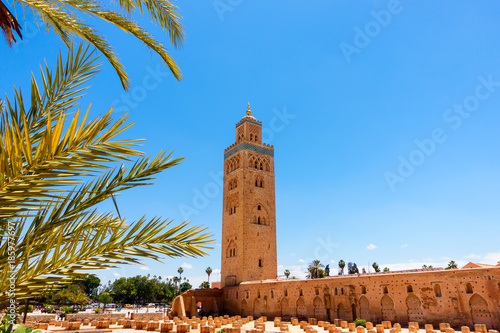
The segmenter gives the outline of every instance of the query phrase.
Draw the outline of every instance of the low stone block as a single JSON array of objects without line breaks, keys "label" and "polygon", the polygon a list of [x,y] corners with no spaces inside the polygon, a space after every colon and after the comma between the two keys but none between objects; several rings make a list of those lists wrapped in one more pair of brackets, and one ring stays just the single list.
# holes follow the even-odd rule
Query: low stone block
[{"label": "low stone block", "polygon": [[366,329],[369,330],[373,329],[374,326],[372,322],[366,322]]},{"label": "low stone block", "polygon": [[318,320],[315,318],[308,318],[308,323],[311,325],[316,325],[318,324]]},{"label": "low stone block", "polygon": [[365,333],[365,327],[361,326],[357,326],[356,329],[356,333]]},{"label": "low stone block", "polygon": [[341,325],[340,325],[342,329],[347,329],[348,327],[348,322],[346,321],[341,321]]},{"label": "low stone block", "polygon": [[439,328],[441,332],[445,332],[446,330],[446,328],[450,328],[450,324],[448,323],[440,323],[439,326]]},{"label": "low stone block", "polygon": [[482,324],[475,324],[474,327],[475,331],[478,332],[483,333],[487,333],[487,329],[486,325]]},{"label": "low stone block", "polygon": [[348,327],[349,332],[354,332],[356,331],[356,327],[355,323],[350,323],[349,322]]},{"label": "low stone block", "polygon": [[379,333],[384,333],[384,326],[381,324],[377,324],[376,327],[376,332]]}]

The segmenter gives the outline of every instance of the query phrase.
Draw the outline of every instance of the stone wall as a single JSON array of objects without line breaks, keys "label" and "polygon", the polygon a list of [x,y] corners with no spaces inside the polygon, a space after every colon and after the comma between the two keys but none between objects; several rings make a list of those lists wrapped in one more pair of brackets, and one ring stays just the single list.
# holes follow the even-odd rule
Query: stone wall
[{"label": "stone wall", "polygon": [[[28,322],[45,323],[49,323],[51,319],[52,320],[56,318],[56,315],[54,314],[31,314],[29,313],[28,312],[26,321]],[[24,315],[20,315],[19,318],[20,322],[22,322],[23,316]]]},{"label": "stone wall", "polygon": [[[220,289],[192,289],[176,297],[172,305],[172,315],[181,317],[188,316],[186,317],[209,315],[216,315],[223,314],[223,310],[224,306],[222,296],[224,291]],[[201,306],[201,310],[198,314],[197,308],[199,304]]]},{"label": "stone wall", "polygon": [[103,320],[106,318],[116,320],[125,318],[126,314],[126,312],[122,312],[118,313],[110,313],[102,314],[88,313],[84,313],[70,314],[66,315],[66,320],[69,321],[78,321],[86,319],[93,320]]},{"label": "stone wall", "polygon": [[[312,317],[322,320],[332,321],[336,319],[351,321],[355,318],[361,318],[376,323],[383,321],[397,322],[405,325],[409,322],[427,323],[437,325],[442,322],[446,322],[457,328],[463,325],[471,327],[475,324],[484,324],[489,328],[500,329],[500,267],[488,268],[459,269],[449,270],[440,269],[338,276],[309,280],[274,280],[243,282],[239,286],[223,288],[222,293],[209,294],[205,291],[203,306],[213,303],[220,304],[218,308],[219,314],[250,316],[280,317],[287,319],[294,317],[301,319]],[[196,315],[193,306],[198,299],[195,294],[199,290],[191,290],[176,298],[173,308],[174,315],[182,315],[182,308],[188,316]]]},{"label": "stone wall", "polygon": [[131,319],[134,320],[143,320],[147,318],[150,318],[150,320],[162,320],[163,318],[163,313],[161,312],[150,312],[146,313],[131,313]]},{"label": "stone wall", "polygon": [[301,318],[314,317],[321,320],[341,319],[351,321],[355,317],[378,323],[384,320],[406,324],[410,322],[437,324],[448,321],[454,328],[462,325],[485,324],[490,328],[500,329],[500,267],[496,268],[484,268],[383,273],[339,276],[310,280],[272,280],[242,283],[238,286],[225,288],[223,297],[225,313],[232,315],[280,317],[286,318],[297,317]]}]

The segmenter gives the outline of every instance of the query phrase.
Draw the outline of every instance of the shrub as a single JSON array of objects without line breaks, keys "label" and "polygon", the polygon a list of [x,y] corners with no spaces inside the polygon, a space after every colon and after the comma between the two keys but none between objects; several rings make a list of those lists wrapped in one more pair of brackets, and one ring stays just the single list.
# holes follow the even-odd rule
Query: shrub
[{"label": "shrub", "polygon": [[[25,309],[25,305],[24,304],[20,306],[20,313],[24,313]],[[29,305],[28,308],[28,313],[32,313],[33,311],[33,305]]]},{"label": "shrub", "polygon": [[367,327],[366,326],[366,320],[358,318],[355,321],[354,319],[354,323],[356,327],[359,326]]},{"label": "shrub", "polygon": [[73,309],[73,308],[66,306],[62,306],[61,308],[61,312],[63,312],[65,314],[71,314],[76,312],[78,312]]}]

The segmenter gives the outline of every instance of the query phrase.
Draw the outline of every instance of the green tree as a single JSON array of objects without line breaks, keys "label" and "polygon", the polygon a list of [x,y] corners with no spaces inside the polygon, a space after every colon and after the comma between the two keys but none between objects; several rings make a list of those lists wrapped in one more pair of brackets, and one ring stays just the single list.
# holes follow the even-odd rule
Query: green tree
[{"label": "green tree", "polygon": [[386,267],[382,270],[385,272],[389,272],[391,270],[387,267]]},{"label": "green tree", "polygon": [[97,294],[98,287],[100,286],[100,280],[97,276],[91,275],[88,275],[80,277],[76,277],[73,282],[81,286],[83,290],[89,297],[93,296]]},{"label": "green tree", "polygon": [[284,272],[284,274],[286,277],[288,279],[291,273],[290,272],[287,268]]},{"label": "green tree", "polygon": [[339,274],[339,275],[343,275],[344,271],[345,264],[344,260],[340,260],[338,264],[340,269]]},{"label": "green tree", "polygon": [[[121,0],[117,2],[119,11],[111,9],[111,4],[107,7],[101,2],[94,0],[51,1],[47,0],[34,1],[28,0],[16,0],[12,5],[20,4],[25,8],[31,9],[35,18],[43,20],[46,24],[48,30],[53,30],[70,49],[72,45],[72,38],[77,37],[89,42],[104,55],[114,68],[119,77],[124,88],[128,89],[130,82],[123,65],[119,61],[112,47],[103,35],[98,32],[89,22],[97,19],[111,23],[120,29],[134,36],[150,49],[158,54],[176,78],[180,81],[181,75],[178,66],[162,44],[149,33],[146,29],[130,19],[131,14],[146,11],[151,21],[160,25],[162,29],[167,35],[174,47],[178,47],[182,45],[184,38],[184,33],[177,7],[169,0]],[[16,18],[7,7],[4,1],[0,1],[0,26],[9,45],[16,41],[15,34],[22,38],[19,24]],[[21,12],[25,15],[25,9]]]},{"label": "green tree", "polygon": [[179,280],[183,279],[182,278],[182,274],[184,271],[182,267],[179,267],[177,271],[179,274]]},{"label": "green tree", "polygon": [[444,269],[454,269],[458,268],[457,263],[456,265],[455,261],[451,260],[448,264],[448,266]]},{"label": "green tree", "polygon": [[311,279],[320,278],[322,278],[324,274],[323,268],[324,266],[325,265],[321,264],[319,260],[314,260],[309,264],[308,269],[308,273],[307,277]]},{"label": "green tree", "polygon": [[199,288],[204,289],[210,289],[210,285],[208,281],[204,281],[200,284]]},{"label": "green tree", "polygon": [[375,262],[372,264],[372,266],[375,271],[376,272],[380,272],[380,268],[378,264]]},{"label": "green tree", "polygon": [[98,295],[98,301],[104,304],[103,309],[104,311],[105,309],[107,304],[112,303],[113,301],[113,299],[109,292],[104,292]]},{"label": "green tree", "polygon": [[212,272],[212,271],[211,267],[207,267],[206,271],[208,278],[207,282],[208,281],[209,284],[209,278]]},{"label": "green tree", "polygon": [[192,285],[187,281],[186,281],[180,284],[180,293],[182,293],[191,289],[192,289]]},{"label": "green tree", "polygon": [[[89,111],[81,112],[77,103],[87,88],[84,84],[94,76],[99,67],[92,53],[82,47],[76,50],[71,49],[65,62],[59,53],[55,72],[46,67],[41,72],[42,84],[32,79],[30,98],[26,100],[17,88],[14,100],[7,98],[5,103],[0,103],[0,137],[2,144],[0,155],[0,226],[9,228],[17,241],[12,271],[16,272],[15,278],[16,296],[18,300],[39,296],[50,286],[64,287],[74,277],[88,274],[88,270],[109,268],[127,264],[137,264],[146,258],[159,260],[163,257],[204,256],[212,241],[212,235],[200,226],[190,226],[187,221],[174,226],[171,220],[156,217],[149,219],[145,217],[129,224],[119,216],[98,211],[96,207],[114,194],[139,186],[149,185],[156,174],[181,163],[181,158],[173,159],[171,154],[162,151],[152,159],[136,149],[137,141],[123,139],[124,131],[132,125],[126,124],[126,115],[115,121],[111,120],[111,110],[89,121]],[[11,264],[8,260],[8,246],[1,246],[0,254],[0,302],[7,301]],[[127,166],[122,163],[137,159],[132,165]],[[2,243],[7,240],[6,235],[1,234]]]}]

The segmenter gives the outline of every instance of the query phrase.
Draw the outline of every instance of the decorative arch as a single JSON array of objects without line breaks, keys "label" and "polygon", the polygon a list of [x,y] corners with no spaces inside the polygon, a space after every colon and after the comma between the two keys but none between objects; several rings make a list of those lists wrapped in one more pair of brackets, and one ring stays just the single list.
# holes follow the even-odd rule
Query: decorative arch
[{"label": "decorative arch", "polygon": [[424,321],[423,312],[420,299],[414,294],[412,293],[407,297],[406,302],[408,317],[408,321],[411,322],[416,322],[423,323]]},{"label": "decorative arch", "polygon": [[234,155],[234,156],[225,161],[226,169],[226,174],[228,174],[239,168],[240,168],[240,156],[238,155]]},{"label": "decorative arch", "polygon": [[259,203],[254,206],[252,210],[254,214],[254,218],[253,222],[256,224],[265,225],[269,225],[269,222],[267,210],[264,205]]},{"label": "decorative arch", "polygon": [[440,285],[436,283],[435,285],[434,283],[434,292],[436,297],[442,297],[442,294]]},{"label": "decorative arch", "polygon": [[243,317],[248,315],[248,305],[246,299],[243,299],[241,302],[240,310],[242,318]]},{"label": "decorative arch", "polygon": [[234,240],[231,240],[228,245],[226,252],[226,257],[228,258],[232,257],[236,257],[237,253],[236,248],[236,242],[235,244]]},{"label": "decorative arch", "polygon": [[341,303],[339,303],[337,307],[337,315],[339,319],[345,319],[345,312],[344,305]]},{"label": "decorative arch", "polygon": [[319,320],[327,320],[327,312],[325,306],[324,300],[321,297],[317,296],[316,296],[313,301],[314,313],[314,317],[318,319]]},{"label": "decorative arch", "polygon": [[289,297],[283,297],[281,300],[280,305],[281,303],[281,317],[289,319],[294,316],[294,310],[290,305],[288,298]]},{"label": "decorative arch", "polygon": [[381,305],[382,319],[383,321],[387,321],[396,322],[396,315],[393,300],[388,295],[384,295],[381,300]]},{"label": "decorative arch", "polygon": [[303,297],[299,297],[296,302],[296,312],[297,316],[299,319],[303,319],[307,318],[307,312],[305,302]]},{"label": "decorative arch", "polygon": [[473,324],[485,324],[488,328],[492,328],[492,316],[489,310],[488,305],[484,298],[477,294],[475,294],[470,298],[469,302]]},{"label": "decorative arch", "polygon": [[255,298],[253,304],[253,316],[258,318],[259,317],[263,314],[262,313],[261,303],[258,298]]},{"label": "decorative arch", "polygon": [[369,301],[366,296],[362,296],[359,300],[359,306],[360,318],[364,319],[368,321],[371,320],[371,316],[369,308]]}]

